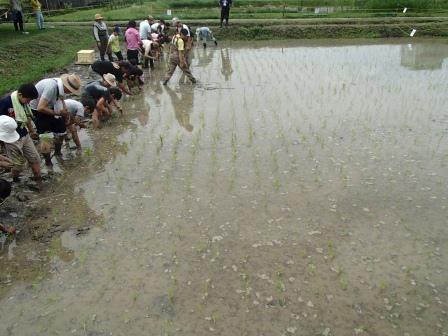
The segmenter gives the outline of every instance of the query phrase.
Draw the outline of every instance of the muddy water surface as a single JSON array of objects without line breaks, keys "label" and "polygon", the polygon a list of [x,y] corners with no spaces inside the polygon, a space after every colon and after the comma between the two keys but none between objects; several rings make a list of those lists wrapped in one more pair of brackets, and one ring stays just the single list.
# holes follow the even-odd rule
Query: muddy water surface
[{"label": "muddy water surface", "polygon": [[[433,335],[448,335],[447,205],[448,121],[446,86],[448,78],[448,46],[439,40],[409,43],[315,45],[291,42],[224,45],[219,49],[196,50],[191,69],[200,82],[197,86],[183,83],[177,72],[167,87],[159,85],[163,69],[155,71],[141,95],[124,103],[129,115],[125,126],[107,125],[93,141],[92,155],[104,158],[99,166],[72,187],[72,198],[81,200],[92,216],[101,217],[101,225],[91,225],[88,234],[79,235],[77,231],[65,231],[56,243],[64,253],[53,253],[48,274],[33,283],[16,282],[0,302],[0,335]],[[109,147],[101,143],[107,136],[116,139]]]}]

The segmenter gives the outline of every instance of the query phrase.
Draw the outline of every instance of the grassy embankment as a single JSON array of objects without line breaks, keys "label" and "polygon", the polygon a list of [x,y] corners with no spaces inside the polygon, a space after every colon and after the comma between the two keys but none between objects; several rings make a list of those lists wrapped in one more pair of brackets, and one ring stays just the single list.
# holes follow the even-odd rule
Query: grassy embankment
[{"label": "grassy embankment", "polygon": [[[394,0],[260,0],[240,0],[235,2],[231,10],[231,18],[236,19],[268,19],[293,18],[374,17],[426,16],[448,16],[448,0],[402,0],[399,4]],[[158,0],[149,2],[137,2],[118,8],[112,6],[71,12],[60,15],[53,16],[48,20],[57,21],[91,21],[95,13],[99,12],[109,20],[118,20],[141,19],[150,14],[159,18],[168,19],[175,16],[188,20],[195,19],[210,19],[219,17],[220,10],[216,0]],[[166,16],[166,9],[172,9],[172,16]],[[402,11],[405,6],[409,8],[407,13],[403,15]],[[333,7],[329,12],[322,7]],[[316,7],[321,7],[318,12],[314,11]]]},{"label": "grassy embankment", "polygon": [[[73,12],[51,17],[51,20],[62,22],[76,21],[90,23],[95,13],[99,12],[110,22],[114,21],[123,24],[130,19],[141,19],[150,14],[157,18],[169,19],[175,16],[184,20],[193,28],[203,25],[211,27],[218,39],[253,39],[306,38],[403,37],[407,36],[414,28],[418,30],[418,36],[447,36],[448,8],[448,0],[403,0],[399,6],[394,0],[237,0],[231,10],[231,28],[224,30],[218,28],[220,11],[216,0],[156,0],[158,1],[134,3],[120,8],[105,7]],[[325,9],[316,14],[314,10],[317,6],[326,7],[334,7],[334,12],[325,12]],[[169,8],[173,11],[171,16],[167,16],[165,11]],[[402,12],[403,6],[410,6],[406,14]]]},{"label": "grassy embankment", "polygon": [[43,31],[38,31],[31,23],[27,25],[28,35],[17,34],[14,30],[12,24],[4,24],[0,25],[0,34],[1,38],[0,49],[0,95],[15,89],[22,83],[35,81],[43,77],[46,73],[58,70],[75,60],[77,51],[84,48],[93,46],[93,39],[89,28],[85,27],[65,27],[59,26],[53,29],[47,29]]}]

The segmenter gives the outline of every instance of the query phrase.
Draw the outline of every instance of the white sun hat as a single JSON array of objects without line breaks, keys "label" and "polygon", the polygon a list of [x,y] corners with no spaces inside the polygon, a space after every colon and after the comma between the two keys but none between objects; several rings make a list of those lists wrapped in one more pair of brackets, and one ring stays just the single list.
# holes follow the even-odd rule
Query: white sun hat
[{"label": "white sun hat", "polygon": [[16,130],[18,126],[16,122],[13,118],[10,117],[5,115],[1,115],[0,118],[0,141],[2,141],[6,143],[12,143],[17,141],[20,137]]}]

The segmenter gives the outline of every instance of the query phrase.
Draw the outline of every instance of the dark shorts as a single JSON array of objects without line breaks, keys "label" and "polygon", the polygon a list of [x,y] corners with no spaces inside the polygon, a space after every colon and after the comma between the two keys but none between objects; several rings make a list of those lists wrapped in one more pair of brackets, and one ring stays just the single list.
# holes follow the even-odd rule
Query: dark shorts
[{"label": "dark shorts", "polygon": [[34,120],[38,134],[42,134],[48,132],[56,133],[58,135],[62,135],[66,133],[66,126],[63,117],[57,118],[53,116],[37,112],[36,110],[32,110],[35,117],[35,120]]}]

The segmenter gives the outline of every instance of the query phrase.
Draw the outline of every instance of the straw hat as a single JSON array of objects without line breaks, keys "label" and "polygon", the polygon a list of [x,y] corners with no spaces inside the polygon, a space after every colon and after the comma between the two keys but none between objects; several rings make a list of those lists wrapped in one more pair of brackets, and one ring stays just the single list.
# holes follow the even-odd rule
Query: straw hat
[{"label": "straw hat", "polygon": [[98,20],[103,20],[104,18],[100,15],[102,14],[95,14],[95,21]]},{"label": "straw hat", "polygon": [[115,87],[117,86],[116,77],[112,74],[108,73],[104,75],[103,74],[103,78],[111,87]]},{"label": "straw hat", "polygon": [[10,117],[5,115],[1,115],[0,118],[0,141],[2,141],[6,143],[12,143],[18,140],[19,140],[20,137],[16,130],[18,126],[16,122],[13,118]]},{"label": "straw hat", "polygon": [[62,80],[64,87],[68,89],[72,94],[76,95],[80,95],[81,91],[81,81],[79,76],[75,74],[65,74],[60,77],[61,81]]}]

